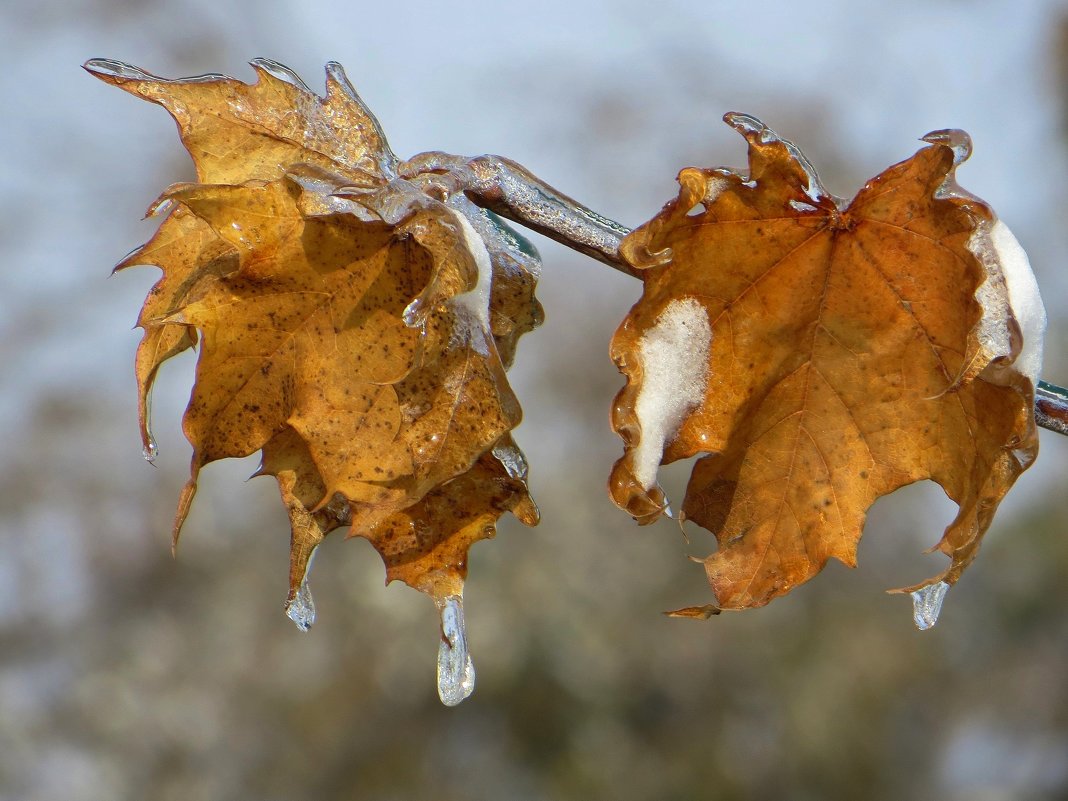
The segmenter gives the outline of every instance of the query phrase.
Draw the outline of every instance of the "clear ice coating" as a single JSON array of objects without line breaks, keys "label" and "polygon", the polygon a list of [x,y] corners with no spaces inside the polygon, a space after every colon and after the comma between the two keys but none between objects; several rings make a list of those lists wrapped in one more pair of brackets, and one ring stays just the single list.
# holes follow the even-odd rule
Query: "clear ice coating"
[{"label": "clear ice coating", "polygon": [[96,74],[126,79],[168,83],[185,82],[211,82],[223,80],[235,80],[228,76],[216,73],[212,73],[175,80],[161,78],[132,65],[112,59],[95,58],[84,62],[83,67],[87,70]]},{"label": "clear ice coating", "polygon": [[468,650],[462,601],[461,596],[447,596],[440,605],[441,627],[442,634],[438,652],[437,671],[438,692],[442,703],[447,706],[456,706],[472,694],[474,689],[475,677],[473,663]]},{"label": "clear ice coating", "polygon": [[307,632],[315,622],[316,614],[314,600],[309,587],[307,573],[293,599],[287,600],[285,608],[286,614],[301,632]]},{"label": "clear ice coating", "polygon": [[775,132],[758,119],[750,115],[736,112],[729,112],[724,117],[724,121],[744,136],[751,143],[755,141],[763,145],[780,143],[801,168],[807,179],[806,193],[810,200],[818,203],[822,198],[829,197],[811,163],[798,147],[788,140],[780,138]]},{"label": "clear ice coating", "polygon": [[313,94],[313,92],[295,72],[286,66],[268,58],[255,58],[250,63],[253,67],[261,69],[277,79],[291,84],[309,94]]},{"label": "clear ice coating", "polygon": [[937,583],[925,586],[911,593],[914,606],[914,622],[919,630],[927,630],[934,626],[937,622],[946,593],[950,585],[942,580]]},{"label": "clear ice coating", "polygon": [[153,464],[158,455],[158,447],[155,441],[150,439],[142,451],[143,458],[150,464]]},{"label": "clear ice coating", "polygon": [[942,129],[928,133],[920,139],[931,144],[941,144],[952,149],[954,156],[954,165],[959,165],[970,157],[972,150],[972,141],[970,137],[965,131],[958,129]]},{"label": "clear ice coating", "polygon": [[116,60],[99,58],[94,58],[85,62],[83,66],[87,71],[103,75],[140,80],[152,79],[154,76],[134,66]]}]

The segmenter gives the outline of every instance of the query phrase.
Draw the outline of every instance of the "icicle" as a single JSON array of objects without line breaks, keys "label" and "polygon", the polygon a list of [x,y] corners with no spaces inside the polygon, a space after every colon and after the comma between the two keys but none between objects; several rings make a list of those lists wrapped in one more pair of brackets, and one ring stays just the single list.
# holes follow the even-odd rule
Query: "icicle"
[{"label": "icicle", "polygon": [[475,674],[472,660],[468,651],[462,598],[458,596],[449,596],[440,604],[441,628],[442,635],[438,653],[437,676],[439,697],[445,706],[456,706],[472,694],[474,688]]},{"label": "icicle", "polygon": [[925,586],[911,593],[914,605],[914,621],[918,629],[927,630],[934,626],[937,622],[946,593],[950,585],[943,581]]},{"label": "icicle", "polygon": [[309,577],[316,550],[313,550],[308,559],[300,586],[295,594],[286,601],[285,608],[286,615],[290,618],[300,631],[307,632],[314,623],[316,618],[316,611],[314,601],[309,585]]},{"label": "icicle", "polygon": [[307,632],[315,622],[316,614],[314,600],[309,587],[306,575],[297,592],[292,599],[287,600],[285,607],[286,615],[290,618],[300,631]]}]

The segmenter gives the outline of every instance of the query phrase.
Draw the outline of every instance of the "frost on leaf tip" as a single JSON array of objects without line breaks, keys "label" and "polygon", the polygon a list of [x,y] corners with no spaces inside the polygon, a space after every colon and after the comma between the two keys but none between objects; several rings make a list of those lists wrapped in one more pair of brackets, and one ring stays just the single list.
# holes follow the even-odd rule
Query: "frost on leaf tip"
[{"label": "frost on leaf tip", "polygon": [[396,161],[378,124],[336,63],[327,66],[326,96],[314,95],[291,69],[257,58],[253,85],[223,75],[171,81],[120,63],[94,59],[85,66],[93,75],[168,109],[197,168],[198,183],[173,185],[154,206],[167,213],[155,236],[118,265],[152,264],[163,270],[138,320],[145,332],[137,357],[143,438],[149,447],[148,396],[159,365],[199,342],[198,372],[182,427],[193,448],[191,477],[182,493],[174,529],[176,539],[196,490],[199,470],[210,461],[262,452],[261,474],[275,476],[291,521],[290,614],[305,629],[314,616],[306,581],[311,557],[327,533],[342,526],[370,540],[385,560],[388,574],[440,599],[461,593],[469,544],[493,534],[496,521],[507,510],[532,526],[538,519],[510,432],[520,421],[521,409],[505,378],[518,337],[540,323],[541,309],[533,294],[540,267],[533,247],[515,248],[519,236],[458,193],[444,197],[424,176],[398,178]]},{"label": "frost on leaf tip", "polygon": [[[829,195],[801,151],[752,117],[731,113],[724,118],[749,142],[749,174],[723,168],[682,170],[679,197],[625,239],[620,252],[644,279],[643,294],[614,335],[611,354],[627,380],[614,403],[612,420],[626,448],[612,472],[609,489],[615,502],[641,522],[656,520],[668,503],[655,480],[655,465],[698,455],[685,496],[682,515],[715,533],[720,549],[703,560],[716,603],[679,611],[684,617],[762,605],[815,575],[831,556],[852,566],[868,508],[877,498],[914,481],[932,478],[959,505],[959,512],[936,547],[952,560],[944,573],[907,590],[942,582],[952,585],[972,559],[1000,501],[1038,450],[1032,407],[1045,318],[1023,251],[985,203],[958,188],[953,172],[971,150],[963,132],[939,131],[927,137],[928,146],[869,181],[850,203]],[[685,308],[688,327],[668,326]],[[679,387],[702,386],[696,401]]]}]

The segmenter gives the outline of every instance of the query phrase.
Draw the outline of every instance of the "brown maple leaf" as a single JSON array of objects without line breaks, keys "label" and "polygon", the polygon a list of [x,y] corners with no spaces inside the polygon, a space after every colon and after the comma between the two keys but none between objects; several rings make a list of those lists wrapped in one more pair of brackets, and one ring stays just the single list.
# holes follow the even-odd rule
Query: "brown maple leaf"
[{"label": "brown maple leaf", "polygon": [[292,526],[289,612],[304,629],[311,621],[305,579],[314,550],[328,532],[342,526],[372,542],[387,564],[387,580],[398,578],[440,600],[461,593],[469,544],[493,533],[496,520],[507,510],[533,526],[538,514],[526,490],[526,463],[508,433],[520,422],[521,410],[505,378],[518,338],[541,322],[541,309],[533,294],[540,266],[535,252],[497,219],[456,192],[444,191],[434,175],[398,176],[398,163],[376,122],[336,64],[328,65],[326,98],[317,97],[290,70],[267,60],[253,61],[259,80],[251,85],[221,75],[170,81],[117,62],[94,60],[85,65],[93,75],[168,109],[197,168],[198,183],[173,185],[149,211],[168,214],[154,238],[119,265],[154,264],[164,271],[138,319],[145,332],[136,360],[146,454],[155,451],[148,425],[148,396],[160,363],[200,341],[197,377],[182,426],[193,448],[191,476],[182,494],[173,532],[176,541],[196,489],[200,469],[211,461],[263,452],[261,473],[276,477]]},{"label": "brown maple leaf", "polygon": [[656,466],[699,454],[682,506],[683,516],[716,533],[720,549],[703,561],[717,602],[679,612],[702,617],[718,609],[760,606],[814,576],[831,556],[853,566],[867,510],[877,498],[918,480],[933,478],[960,507],[937,547],[951,562],[943,573],[908,590],[941,591],[970,563],[1000,501],[1038,452],[1033,406],[1045,317],[1023,251],[985,203],[958,189],[953,171],[971,150],[965,133],[945,130],[924,136],[928,146],[870,181],[849,204],[829,195],[797,148],[751,117],[730,113],[724,118],[749,141],[749,175],[726,169],[683,169],[679,197],[624,240],[621,252],[644,279],[644,292],[613,338],[612,355],[628,382],[615,401],[612,423],[627,447],[611,473],[610,488],[614,501],[644,524],[659,517],[667,503],[656,481]]}]

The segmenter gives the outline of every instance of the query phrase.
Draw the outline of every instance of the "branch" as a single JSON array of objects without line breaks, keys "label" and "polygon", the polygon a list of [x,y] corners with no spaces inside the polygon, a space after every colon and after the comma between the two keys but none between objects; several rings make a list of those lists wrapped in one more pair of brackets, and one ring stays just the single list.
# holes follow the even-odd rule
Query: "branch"
[{"label": "branch", "polygon": [[619,253],[620,242],[631,230],[586,207],[543,182],[519,164],[503,157],[487,155],[470,159],[439,152],[426,152],[400,164],[398,172],[402,177],[409,178],[430,173],[439,175],[446,192],[464,192],[472,202],[516,223],[522,225],[633,277],[638,277],[638,273],[622,259]]},{"label": "branch", "polygon": [[1068,436],[1068,389],[1039,380],[1036,392],[1035,411],[1036,423],[1042,427],[1060,434]]},{"label": "branch", "polygon": [[[623,260],[619,251],[623,239],[631,230],[595,212],[543,182],[521,165],[503,157],[486,155],[469,159],[440,152],[426,152],[400,164],[399,175],[407,178],[429,174],[438,175],[447,192],[462,191],[476,204],[633,277],[639,277],[638,272]],[[1036,425],[1068,437],[1068,389],[1040,380],[1036,389],[1035,408]]]}]

